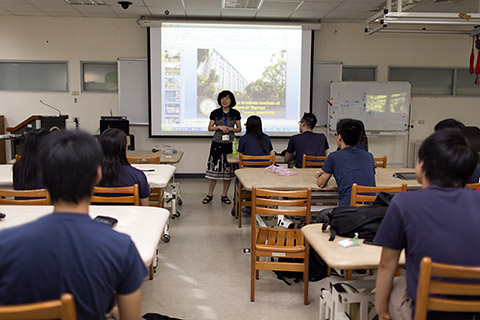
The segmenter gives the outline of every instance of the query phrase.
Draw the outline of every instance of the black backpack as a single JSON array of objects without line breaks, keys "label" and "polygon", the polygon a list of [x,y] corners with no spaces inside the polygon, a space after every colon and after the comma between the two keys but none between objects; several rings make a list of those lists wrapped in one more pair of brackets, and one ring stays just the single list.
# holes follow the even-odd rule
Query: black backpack
[{"label": "black backpack", "polygon": [[323,224],[322,229],[324,232],[329,225],[331,234],[329,241],[333,241],[336,235],[353,238],[356,232],[358,233],[358,237],[368,241],[372,241],[383,219],[389,204],[394,195],[389,193],[381,192],[372,204],[368,206],[359,207],[349,206],[335,208],[329,212],[327,212],[323,218]]}]

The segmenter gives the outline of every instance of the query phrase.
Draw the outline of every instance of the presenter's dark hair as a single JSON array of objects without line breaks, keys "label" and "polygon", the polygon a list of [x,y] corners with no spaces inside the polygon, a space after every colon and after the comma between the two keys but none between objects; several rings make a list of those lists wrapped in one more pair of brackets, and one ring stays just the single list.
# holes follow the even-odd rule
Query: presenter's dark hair
[{"label": "presenter's dark hair", "polygon": [[303,122],[311,129],[314,129],[315,125],[316,127],[317,120],[316,116],[312,113],[307,113],[305,112],[301,120]]},{"label": "presenter's dark hair", "polygon": [[248,117],[246,124],[246,135],[252,135],[255,137],[258,144],[263,152],[267,152],[266,148],[265,150],[266,140],[267,140],[264,133],[263,134],[261,118],[255,115],[253,115]]},{"label": "presenter's dark hair", "polygon": [[449,128],[436,132],[423,141],[420,147],[418,155],[418,161],[423,163],[423,170],[430,183],[443,187],[464,187],[477,165],[477,158],[468,141],[462,133],[457,129]]},{"label": "presenter's dark hair", "polygon": [[62,131],[52,133],[45,139],[45,143],[42,146],[40,163],[42,178],[45,185],[54,203],[59,200],[65,201],[71,203],[78,203],[83,200],[90,198],[97,178],[98,168],[101,164],[102,152],[97,140],[91,135],[85,132],[79,130]]},{"label": "presenter's dark hair", "polygon": [[38,188],[37,182],[40,176],[39,161],[39,151],[42,149],[41,144],[44,139],[49,133],[49,131],[42,129],[38,129],[27,132],[23,152],[20,159],[13,165],[13,185],[15,190],[30,190]]},{"label": "presenter's dark hair", "polygon": [[340,134],[343,140],[347,146],[356,146],[360,140],[363,130],[363,124],[358,120],[352,119],[346,118],[348,119],[342,119],[337,122],[337,134]]},{"label": "presenter's dark hair", "polygon": [[232,108],[236,105],[236,101],[235,97],[231,91],[225,90],[223,91],[221,91],[218,96],[217,101],[220,107],[221,105],[222,107],[221,103],[221,99],[227,96],[229,96],[229,97],[231,101],[230,108]]},{"label": "presenter's dark hair", "polygon": [[127,139],[124,132],[115,128],[109,128],[102,133],[99,140],[103,153],[102,168],[102,180],[99,184],[103,186],[113,184],[117,178],[119,174],[121,174],[123,165],[130,165],[126,157]]},{"label": "presenter's dark hair", "polygon": [[435,125],[434,130],[436,132],[444,129],[451,128],[457,129],[461,131],[464,135],[466,131],[465,126],[463,123],[457,120],[452,118],[447,118],[449,119],[445,119],[439,122]]}]

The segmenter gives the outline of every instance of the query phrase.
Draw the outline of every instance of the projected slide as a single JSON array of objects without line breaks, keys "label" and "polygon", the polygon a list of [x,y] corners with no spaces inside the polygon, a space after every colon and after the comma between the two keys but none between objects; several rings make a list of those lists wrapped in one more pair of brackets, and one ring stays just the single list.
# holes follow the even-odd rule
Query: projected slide
[{"label": "projected slide", "polygon": [[150,33],[151,86],[150,90],[151,98],[151,135],[180,135],[186,132],[191,135],[212,135],[207,130],[210,112],[219,107],[216,99],[219,92],[223,90],[233,91],[237,101],[236,109],[241,112],[243,120],[254,114],[262,117],[264,130],[273,135],[289,135],[298,132],[298,122],[303,112],[308,110],[309,105],[302,105],[302,86],[307,86],[309,96],[309,84],[302,84],[302,31],[300,27],[284,26],[221,25],[203,24],[164,23],[161,28],[151,28]]}]

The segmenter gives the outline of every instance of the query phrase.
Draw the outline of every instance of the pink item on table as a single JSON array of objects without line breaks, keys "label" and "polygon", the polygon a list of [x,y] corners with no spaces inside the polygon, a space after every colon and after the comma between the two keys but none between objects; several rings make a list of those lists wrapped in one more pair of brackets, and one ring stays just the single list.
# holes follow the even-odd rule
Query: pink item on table
[{"label": "pink item on table", "polygon": [[268,173],[269,172],[278,174],[282,176],[286,176],[297,175],[297,172],[293,170],[283,167],[279,167],[272,165],[270,165],[263,170]]}]

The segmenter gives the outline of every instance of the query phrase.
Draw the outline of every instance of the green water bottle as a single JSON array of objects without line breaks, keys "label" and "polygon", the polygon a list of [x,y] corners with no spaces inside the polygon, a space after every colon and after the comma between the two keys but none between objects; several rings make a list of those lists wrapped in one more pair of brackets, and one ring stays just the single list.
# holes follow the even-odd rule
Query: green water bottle
[{"label": "green water bottle", "polygon": [[234,137],[233,142],[233,149],[232,154],[236,155],[238,152],[237,153],[238,144],[237,146],[237,141],[236,137]]}]

